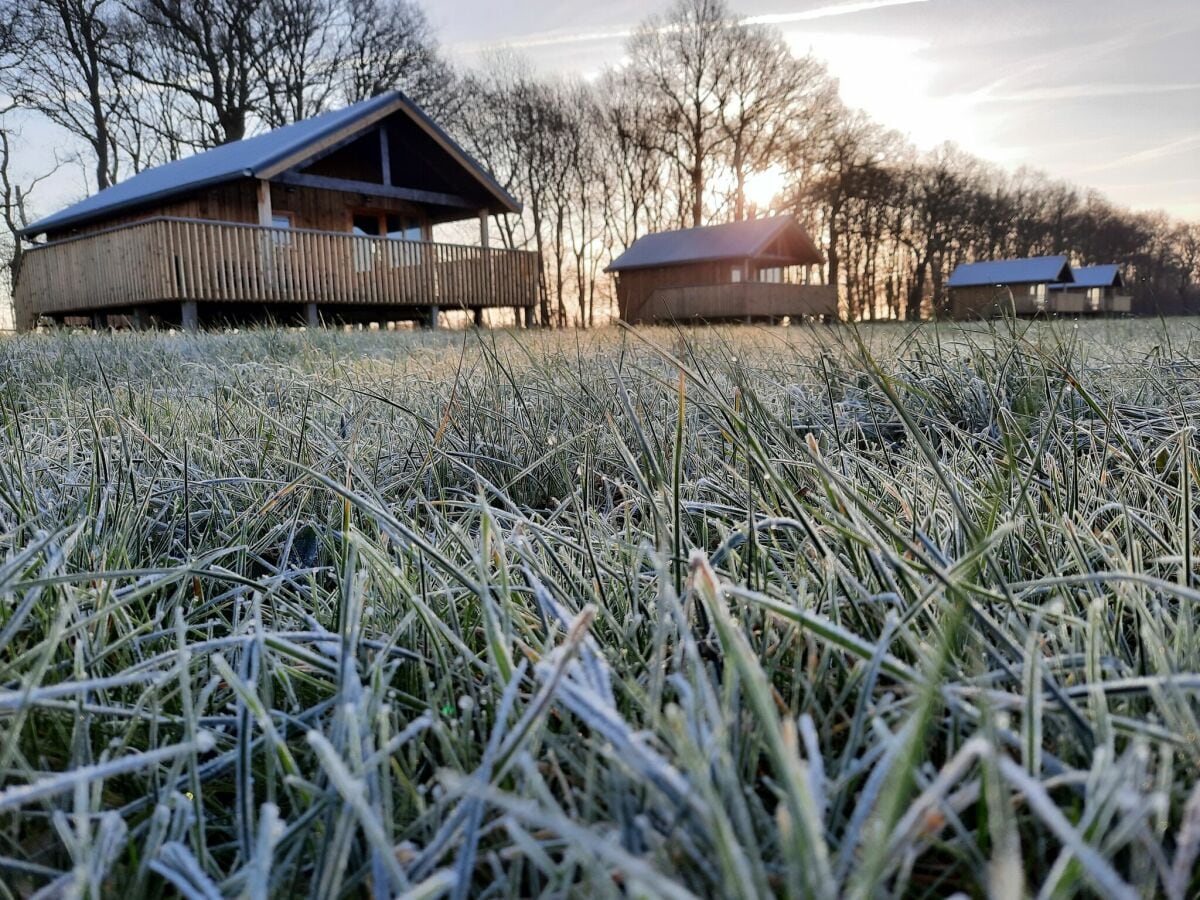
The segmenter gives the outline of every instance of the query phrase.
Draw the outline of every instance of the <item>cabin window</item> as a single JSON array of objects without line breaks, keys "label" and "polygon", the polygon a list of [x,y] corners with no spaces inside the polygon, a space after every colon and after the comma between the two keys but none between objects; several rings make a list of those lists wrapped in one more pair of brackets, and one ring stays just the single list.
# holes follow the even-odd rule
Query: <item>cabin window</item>
[{"label": "cabin window", "polygon": [[387,237],[394,240],[417,241],[422,240],[422,232],[421,223],[415,219],[389,213],[386,218]]},{"label": "cabin window", "polygon": [[420,242],[423,238],[423,231],[420,222],[414,218],[391,214],[385,216],[386,237],[395,242],[407,242],[389,245],[390,264],[394,267],[420,264],[422,247],[411,242]]},{"label": "cabin window", "polygon": [[385,238],[397,243],[385,245],[366,241],[356,242],[355,255],[356,271],[368,271],[374,266],[376,258],[386,259],[386,264],[395,267],[420,264],[421,248],[413,243],[423,240],[423,228],[419,219],[394,213],[370,211],[357,211],[352,214],[352,232],[359,237]]},{"label": "cabin window", "polygon": [[352,229],[353,233],[360,236],[379,237],[381,234],[380,216],[372,213],[357,213],[352,216]]},{"label": "cabin window", "polygon": [[731,283],[741,283],[743,279],[743,274],[741,266],[736,266],[731,269]]},{"label": "cabin window", "polygon": [[[381,232],[380,220],[378,215],[371,213],[354,213],[351,220],[351,233],[357,237],[379,237]],[[373,270],[374,264],[375,247],[373,241],[360,240],[354,242],[353,254],[355,271],[360,273]]]},{"label": "cabin window", "polygon": [[773,268],[761,269],[758,274],[758,281],[766,283],[778,284],[783,282],[783,268],[775,267]]},{"label": "cabin window", "polygon": [[285,232],[294,228],[293,215],[289,212],[276,212],[272,214],[271,227],[275,230],[272,235],[273,244],[277,247],[289,247],[292,243],[292,235]]},{"label": "cabin window", "polygon": [[1096,310],[1100,308],[1103,292],[1101,288],[1096,287],[1088,289],[1088,297],[1090,305],[1093,310]]}]

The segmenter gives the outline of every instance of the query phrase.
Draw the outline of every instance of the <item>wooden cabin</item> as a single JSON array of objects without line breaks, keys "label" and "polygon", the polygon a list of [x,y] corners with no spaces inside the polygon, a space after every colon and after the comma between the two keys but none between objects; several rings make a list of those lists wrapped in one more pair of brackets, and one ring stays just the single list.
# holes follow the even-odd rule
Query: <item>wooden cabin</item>
[{"label": "wooden cabin", "polygon": [[816,317],[828,320],[838,317],[838,296],[834,286],[810,284],[811,267],[824,261],[811,238],[792,216],[782,216],[647,235],[638,240],[604,270],[615,275],[620,317],[630,323],[739,320],[745,321]]},{"label": "wooden cabin", "polygon": [[[415,319],[436,326],[440,309],[470,310],[479,324],[484,308],[510,308],[529,325],[537,297],[537,258],[535,253],[490,247],[489,217],[520,212],[520,204],[415,105],[396,91],[360,103],[147,170],[29,226],[21,235],[33,243],[25,255],[14,298],[18,328],[82,320],[100,326],[116,323],[196,326],[268,320],[300,324],[390,322]],[[472,219],[479,220],[479,247],[433,242],[434,225]]]},{"label": "wooden cabin", "polygon": [[987,318],[1003,314],[1027,316],[1056,311],[1051,300],[1051,288],[1056,285],[1069,284],[1074,281],[1073,271],[1066,256],[1055,256],[980,262],[958,265],[947,283],[950,295],[952,318],[959,319]]},{"label": "wooden cabin", "polygon": [[1051,302],[1056,312],[1066,313],[1102,315],[1130,314],[1132,306],[1132,298],[1126,288],[1119,265],[1100,265],[1073,268],[1074,282],[1067,284],[1052,285],[1050,289]]}]

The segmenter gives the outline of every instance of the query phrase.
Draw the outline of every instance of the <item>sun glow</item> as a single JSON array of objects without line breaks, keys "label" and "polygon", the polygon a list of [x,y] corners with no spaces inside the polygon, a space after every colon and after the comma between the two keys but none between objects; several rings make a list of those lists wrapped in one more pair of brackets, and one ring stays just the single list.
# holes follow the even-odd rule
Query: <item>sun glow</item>
[{"label": "sun glow", "polygon": [[761,212],[771,210],[774,206],[786,187],[786,174],[783,168],[777,165],[773,165],[763,171],[751,174],[747,179],[745,185],[745,193],[747,202]]}]

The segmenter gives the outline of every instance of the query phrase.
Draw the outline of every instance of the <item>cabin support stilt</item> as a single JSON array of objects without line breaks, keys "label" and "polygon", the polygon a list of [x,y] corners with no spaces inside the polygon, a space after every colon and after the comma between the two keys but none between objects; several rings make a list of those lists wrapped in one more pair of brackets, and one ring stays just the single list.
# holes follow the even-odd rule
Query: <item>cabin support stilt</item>
[{"label": "cabin support stilt", "polygon": [[535,308],[532,306],[526,306],[524,309],[524,327],[531,330],[535,325]]},{"label": "cabin support stilt", "polygon": [[479,211],[481,258],[482,273],[481,284],[483,296],[476,299],[482,302],[490,303],[494,292],[492,281],[492,270],[489,246],[490,242],[489,223],[489,210],[485,208]]},{"label": "cabin support stilt", "polygon": [[427,323],[428,329],[435,330],[439,328],[439,324],[440,310],[438,305],[431,305],[429,308]]},{"label": "cabin support stilt", "polygon": [[310,302],[305,305],[305,323],[307,328],[312,329],[316,329],[320,327],[320,316],[318,307],[316,303]]},{"label": "cabin support stilt", "polygon": [[98,332],[105,330],[107,327],[107,315],[103,313],[97,312],[91,315],[92,329]]},{"label": "cabin support stilt", "polygon": [[149,326],[149,314],[145,307],[138,306],[134,307],[130,315],[130,326],[133,331],[145,331]]},{"label": "cabin support stilt", "polygon": [[180,314],[181,327],[186,332],[193,333],[198,331],[199,325],[198,304],[194,301],[185,301],[181,303]]},{"label": "cabin support stilt", "polygon": [[483,309],[480,307],[473,308],[473,325],[477,328],[482,328],[484,323]]}]

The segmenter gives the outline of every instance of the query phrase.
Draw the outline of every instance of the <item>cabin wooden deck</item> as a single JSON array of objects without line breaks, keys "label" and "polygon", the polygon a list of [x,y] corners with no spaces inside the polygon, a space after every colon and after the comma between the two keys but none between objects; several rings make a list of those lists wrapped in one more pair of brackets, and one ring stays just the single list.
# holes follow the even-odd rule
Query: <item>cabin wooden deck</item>
[{"label": "cabin wooden deck", "polygon": [[685,287],[658,288],[636,315],[636,320],[663,322],[695,320],[710,321],[729,319],[760,319],[816,317],[830,319],[838,317],[838,301],[836,289],[832,286],[783,284],[762,282],[741,282],[734,283]]},{"label": "cabin wooden deck", "polygon": [[347,233],[275,228],[193,219],[158,217],[30,248],[25,255],[14,299],[18,317],[28,327],[44,316],[54,319],[103,313],[127,314],[135,324],[154,316],[165,322],[193,327],[199,322],[240,320],[265,310],[278,321],[388,321],[423,317],[436,324],[438,310],[474,310],[509,307],[529,313],[537,302],[537,256],[534,252],[361,236]]}]

